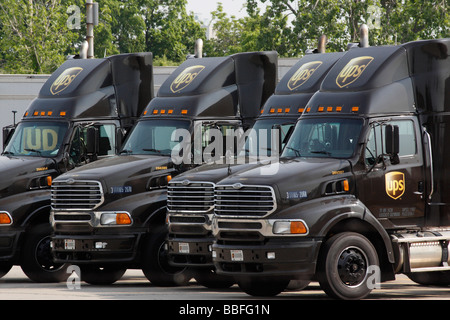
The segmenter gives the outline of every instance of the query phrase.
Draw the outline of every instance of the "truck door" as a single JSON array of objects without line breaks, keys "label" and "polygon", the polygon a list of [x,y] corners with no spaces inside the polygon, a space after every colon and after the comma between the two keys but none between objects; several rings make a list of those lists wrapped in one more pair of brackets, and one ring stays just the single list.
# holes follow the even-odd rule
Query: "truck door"
[{"label": "truck door", "polygon": [[[364,153],[364,159],[366,171],[360,181],[359,188],[362,201],[386,228],[396,228],[397,226],[418,225],[423,223],[425,204],[425,181],[423,167],[422,148],[420,142],[419,126],[415,119],[408,118],[390,119],[373,122],[370,127]],[[386,154],[386,146],[385,139],[387,125],[397,126],[399,131],[399,149],[398,158],[394,159]]]}]

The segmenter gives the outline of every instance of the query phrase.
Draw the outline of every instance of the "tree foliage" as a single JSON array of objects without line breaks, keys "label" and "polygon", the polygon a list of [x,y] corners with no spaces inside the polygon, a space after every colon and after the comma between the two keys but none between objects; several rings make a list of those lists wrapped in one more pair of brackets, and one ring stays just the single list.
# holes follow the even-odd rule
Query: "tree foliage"
[{"label": "tree foliage", "polygon": [[[148,51],[153,52],[155,60],[178,63],[184,60],[188,53],[193,53],[196,38],[204,39],[204,54],[208,56],[221,56],[239,52],[250,51],[276,50],[282,57],[296,57],[304,54],[305,50],[314,48],[320,35],[325,34],[328,38],[328,51],[345,51],[348,43],[360,41],[358,31],[361,24],[369,24],[370,45],[396,44],[421,39],[450,37],[449,0],[246,0],[244,9],[247,13],[245,18],[237,18],[227,14],[220,3],[211,16],[216,37],[206,40],[205,31],[195,19],[193,14],[186,11],[187,0],[100,0],[99,5],[99,25],[94,28],[95,57],[102,57],[119,53]],[[77,53],[85,35],[85,0],[0,0],[0,71],[14,73],[51,73],[65,60],[67,55]],[[78,29],[68,27],[73,18],[78,22]],[[78,16],[69,10],[71,6],[79,7]]]}]

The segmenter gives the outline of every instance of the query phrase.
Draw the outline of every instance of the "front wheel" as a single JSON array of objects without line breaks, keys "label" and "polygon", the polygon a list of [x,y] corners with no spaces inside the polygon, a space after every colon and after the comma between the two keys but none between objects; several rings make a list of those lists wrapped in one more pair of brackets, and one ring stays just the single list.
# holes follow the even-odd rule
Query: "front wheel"
[{"label": "front wheel", "polygon": [[318,263],[318,279],[322,289],[330,296],[339,299],[351,300],[362,299],[369,295],[373,287],[370,282],[370,268],[379,266],[378,258],[376,250],[367,238],[359,234],[351,232],[344,232],[336,235],[327,240],[321,252]]},{"label": "front wheel", "polygon": [[167,233],[167,227],[161,226],[152,230],[148,238],[144,240],[143,261],[142,270],[147,279],[153,284],[157,286],[178,286],[187,285],[193,275],[187,267],[174,267],[169,264],[167,248],[165,248]]},{"label": "front wheel", "polygon": [[51,224],[45,223],[33,227],[28,231],[23,246],[21,261],[21,267],[24,272],[32,281],[45,283],[66,281],[69,276],[67,270],[68,264],[63,264],[55,263],[54,264],[50,246],[51,240],[50,236],[52,232]]}]

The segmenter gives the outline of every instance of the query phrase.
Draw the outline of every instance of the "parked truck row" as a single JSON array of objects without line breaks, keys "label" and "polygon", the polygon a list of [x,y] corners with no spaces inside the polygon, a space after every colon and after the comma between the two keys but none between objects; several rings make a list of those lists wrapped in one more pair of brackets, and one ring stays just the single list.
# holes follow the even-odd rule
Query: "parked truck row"
[{"label": "parked truck row", "polygon": [[[419,284],[450,285],[448,244],[450,239],[450,214],[447,196],[448,174],[447,130],[450,84],[450,39],[413,41],[402,45],[370,47],[363,38],[361,44],[339,53],[310,53],[301,58],[277,84],[277,52],[242,53],[220,58],[187,59],[166,81],[154,98],[152,89],[151,54],[120,55],[102,59],[68,61],[52,75],[7,142],[1,161],[5,162],[5,175],[11,175],[2,191],[0,218],[0,270],[4,275],[13,264],[20,264],[28,276],[35,281],[61,281],[68,264],[80,265],[82,279],[89,283],[106,284],[119,280],[127,268],[139,268],[154,285],[183,285],[193,277],[206,287],[227,287],[235,283],[248,294],[258,296],[277,295],[294,281],[305,287],[311,281],[318,281],[326,294],[339,299],[361,299],[367,297],[378,282],[392,280],[401,272]],[[251,128],[256,135],[236,135]]]},{"label": "parked truck row", "polygon": [[[450,39],[416,41],[396,46],[360,47],[349,50],[329,70],[319,89],[307,103],[282,153],[276,174],[269,176],[260,175],[265,165],[261,163],[241,170],[222,172],[213,166],[202,169],[199,175],[186,173],[172,180],[169,189],[191,179],[210,182],[214,198],[211,231],[214,239],[210,250],[216,275],[233,277],[245,292],[254,296],[275,295],[284,290],[290,280],[317,281],[328,295],[341,299],[360,299],[366,297],[379,281],[394,280],[397,273],[403,273],[419,284],[450,285],[450,273],[448,247],[450,232],[448,201],[447,129],[449,102],[450,61],[449,56]],[[193,191],[186,189],[184,193],[169,197],[169,202],[184,198],[187,208]],[[188,247],[179,245],[178,252]]]}]

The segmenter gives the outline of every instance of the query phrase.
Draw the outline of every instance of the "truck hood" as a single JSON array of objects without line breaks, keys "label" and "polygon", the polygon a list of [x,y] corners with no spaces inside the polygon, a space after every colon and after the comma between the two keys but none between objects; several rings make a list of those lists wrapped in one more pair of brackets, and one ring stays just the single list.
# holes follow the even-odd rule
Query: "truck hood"
[{"label": "truck hood", "polygon": [[188,171],[179,175],[175,178],[170,181],[175,182],[181,182],[185,180],[194,181],[204,181],[216,183],[221,180],[227,177],[262,165],[259,163],[231,164],[218,164],[212,163],[210,164],[205,164]]},{"label": "truck hood", "polygon": [[297,201],[308,200],[322,196],[326,187],[329,183],[347,178],[352,175],[352,168],[350,162],[345,160],[322,158],[299,158],[295,159],[282,159],[278,162],[270,165],[263,165],[251,168],[248,170],[241,170],[230,176],[220,181],[217,185],[232,185],[238,183],[245,185],[263,185],[273,187],[277,195],[278,201],[282,203]]},{"label": "truck hood", "polygon": [[54,161],[48,158],[34,157],[18,157],[0,156],[0,173],[1,177],[0,182],[0,198],[27,190],[33,180],[39,177],[50,175],[55,172],[55,165]]},{"label": "truck hood", "polygon": [[138,155],[127,155],[125,156],[116,156],[96,161],[73,170],[58,177],[55,181],[61,181],[70,179],[79,180],[93,180],[102,182],[107,191],[113,193],[114,188],[122,190],[124,186],[131,187],[126,189],[130,192],[145,192],[149,179],[155,176],[160,176],[170,174],[173,169],[173,166],[170,157],[160,156]]}]

